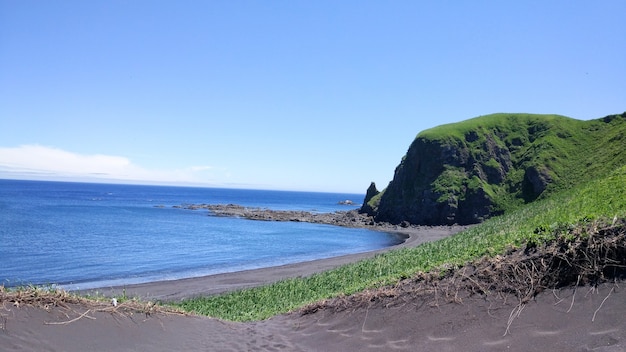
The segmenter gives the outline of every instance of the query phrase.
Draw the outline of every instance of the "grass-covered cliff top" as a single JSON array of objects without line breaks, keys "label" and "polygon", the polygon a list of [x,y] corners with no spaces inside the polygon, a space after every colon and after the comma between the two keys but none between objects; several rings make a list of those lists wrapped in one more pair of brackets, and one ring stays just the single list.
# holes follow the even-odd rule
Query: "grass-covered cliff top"
[{"label": "grass-covered cliff top", "polygon": [[[397,222],[406,217],[410,223],[421,218],[411,214],[416,211],[414,204],[435,203],[445,206],[452,204],[448,214],[435,214],[442,218],[463,212],[482,212],[488,217],[504,211],[510,211],[525,204],[571,188],[607,174],[626,163],[626,113],[587,121],[582,121],[558,115],[520,114],[499,113],[474,118],[425,130],[418,134],[396,171],[394,179],[386,189],[367,204],[373,209],[381,211],[379,220]],[[429,194],[433,199],[421,199],[421,194]]]},{"label": "grass-covered cliff top", "polygon": [[477,117],[454,123],[440,125],[420,132],[417,137],[433,139],[447,140],[453,138],[464,139],[468,132],[481,130],[486,131],[491,130],[514,131],[519,131],[521,135],[529,124],[542,125],[546,127],[551,126],[561,126],[567,128],[572,124],[583,122],[582,121],[559,115],[516,113],[496,113]]},{"label": "grass-covered cliff top", "polygon": [[593,179],[598,176],[605,175],[620,166],[626,164],[626,155],[624,151],[626,144],[626,113],[619,115],[612,115],[598,119],[583,121],[559,115],[529,114],[513,114],[499,113],[469,119],[461,122],[443,125],[420,132],[417,137],[456,144],[460,141],[466,143],[470,151],[480,151],[487,135],[497,136],[495,141],[511,151],[512,162],[514,166],[524,166],[532,164],[546,164],[555,180],[547,189],[546,195]]}]

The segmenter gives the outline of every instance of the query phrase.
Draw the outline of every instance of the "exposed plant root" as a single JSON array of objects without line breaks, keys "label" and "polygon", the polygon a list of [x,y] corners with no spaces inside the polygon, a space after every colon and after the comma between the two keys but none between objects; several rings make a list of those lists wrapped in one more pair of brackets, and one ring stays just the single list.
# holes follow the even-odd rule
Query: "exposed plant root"
[{"label": "exposed plant root", "polygon": [[506,329],[503,335],[504,336],[505,336],[509,333],[510,327],[515,319],[516,318],[520,316],[522,312],[526,305],[525,303],[521,303],[515,307],[511,312],[508,319]]},{"label": "exposed plant root", "polygon": [[603,300],[600,305],[595,311],[592,318],[592,322],[595,321],[595,318],[597,314],[600,310],[613,291],[614,291],[615,287],[612,287],[608,294],[607,295]]},{"label": "exposed plant root", "polygon": [[91,312],[91,309],[88,309],[87,311],[75,318],[68,321],[58,322],[46,322],[47,325],[66,325],[81,319],[84,317],[86,317],[93,320],[94,318],[87,315],[88,314]]},{"label": "exposed plant root", "polygon": [[[602,283],[626,278],[626,218],[614,218],[608,221],[587,223],[576,227],[568,227],[557,229],[551,234],[551,238],[542,243],[529,242],[525,249],[512,250],[503,255],[488,258],[484,257],[459,269],[450,269],[443,272],[421,273],[412,278],[403,280],[394,286],[366,291],[349,296],[345,296],[311,304],[301,310],[301,314],[310,314],[322,309],[343,310],[377,304],[388,307],[408,302],[433,302],[438,305],[440,300],[461,303],[464,296],[475,294],[499,297],[505,297],[512,294],[519,300],[518,313],[511,315],[513,319],[520,313],[526,303],[542,291],[570,286],[578,287],[584,285],[596,286]],[[573,306],[576,292],[574,292],[570,306]]]}]

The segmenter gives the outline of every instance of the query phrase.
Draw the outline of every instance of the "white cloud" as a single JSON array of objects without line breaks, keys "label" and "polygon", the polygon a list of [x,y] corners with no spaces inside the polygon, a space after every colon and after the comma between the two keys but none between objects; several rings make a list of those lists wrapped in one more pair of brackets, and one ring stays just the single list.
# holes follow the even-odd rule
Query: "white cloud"
[{"label": "white cloud", "polygon": [[211,170],[211,166],[194,166],[180,170],[149,170],[134,164],[127,157],[97,154],[89,155],[75,153],[52,147],[37,145],[23,145],[18,147],[8,148],[0,148],[0,176],[12,178],[78,178],[83,179],[94,178],[137,182],[141,181],[167,183],[191,183],[206,184],[207,180],[202,178],[201,172]]}]

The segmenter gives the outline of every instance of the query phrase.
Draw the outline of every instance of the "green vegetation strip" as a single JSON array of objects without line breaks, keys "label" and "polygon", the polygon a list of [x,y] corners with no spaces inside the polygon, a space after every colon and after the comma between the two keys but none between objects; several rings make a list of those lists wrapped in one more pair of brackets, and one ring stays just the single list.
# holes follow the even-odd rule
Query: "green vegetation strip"
[{"label": "green vegetation strip", "polygon": [[502,253],[511,247],[518,247],[529,241],[541,241],[547,230],[604,217],[626,216],[626,166],[622,166],[608,176],[557,194],[548,199],[530,204],[506,215],[494,218],[459,234],[439,241],[424,244],[417,247],[391,251],[369,259],[305,278],[290,279],[266,286],[215,296],[198,298],[184,301],[178,305],[184,310],[232,321],[251,321],[264,319],[302,307],[310,303],[342,295],[347,295],[368,289],[392,284],[401,279],[410,277],[419,272],[426,272],[448,267],[456,267],[486,255],[491,256]]}]

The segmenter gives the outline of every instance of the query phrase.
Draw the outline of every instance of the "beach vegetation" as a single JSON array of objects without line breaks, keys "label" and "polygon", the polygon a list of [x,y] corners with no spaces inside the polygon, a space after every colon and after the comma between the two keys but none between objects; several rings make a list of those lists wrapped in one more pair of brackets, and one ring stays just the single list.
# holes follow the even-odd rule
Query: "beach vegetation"
[{"label": "beach vegetation", "polygon": [[129,316],[136,314],[150,315],[155,314],[186,314],[182,309],[173,306],[151,301],[146,302],[139,299],[132,299],[126,296],[112,298],[98,295],[83,296],[52,285],[39,286],[35,285],[28,285],[8,288],[0,284],[0,312],[11,308],[32,307],[50,310],[57,307],[61,307],[68,312],[66,321],[55,322],[50,324],[60,325],[72,323],[83,318],[91,318],[90,314],[97,312],[104,312]]}]

